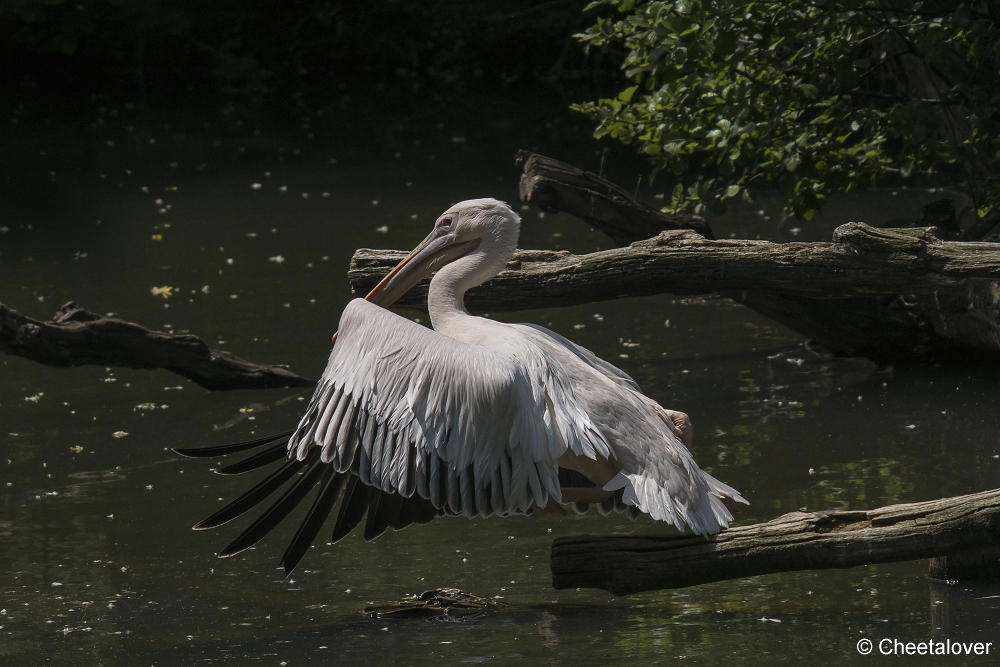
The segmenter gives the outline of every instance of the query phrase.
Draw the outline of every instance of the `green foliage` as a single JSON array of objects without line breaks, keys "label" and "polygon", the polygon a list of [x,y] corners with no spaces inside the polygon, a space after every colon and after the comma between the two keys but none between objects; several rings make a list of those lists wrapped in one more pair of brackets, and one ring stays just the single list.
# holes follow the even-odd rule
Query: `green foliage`
[{"label": "green foliage", "polygon": [[727,199],[739,195],[750,201],[758,190],[777,188],[784,193],[785,212],[809,220],[831,189],[867,188],[885,180],[897,182],[924,176],[965,193],[980,216],[1000,202],[1000,5],[994,0],[907,2],[903,0],[670,0],[666,1],[596,0],[587,9],[605,7],[605,15],[579,37],[589,48],[620,42],[629,51],[622,67],[633,84],[616,97],[573,107],[600,121],[595,136],[608,136],[639,147],[657,168],[680,179],[700,172],[705,180],[674,188],[671,210],[720,211]]}]

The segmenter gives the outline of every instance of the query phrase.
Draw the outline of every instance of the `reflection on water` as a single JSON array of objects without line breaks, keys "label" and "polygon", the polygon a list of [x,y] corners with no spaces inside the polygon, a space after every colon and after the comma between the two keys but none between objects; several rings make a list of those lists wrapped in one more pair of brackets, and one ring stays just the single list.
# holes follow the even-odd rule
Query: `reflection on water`
[{"label": "reflection on water", "polygon": [[[168,373],[92,367],[53,369],[8,356],[0,360],[0,542],[0,661],[9,664],[54,664],[337,663],[421,665],[484,663],[606,664],[623,660],[704,665],[860,661],[854,645],[860,637],[996,639],[997,587],[929,583],[924,562],[777,575],[622,598],[595,591],[553,591],[549,582],[548,551],[553,537],[580,532],[623,534],[664,530],[650,521],[596,515],[488,520],[445,519],[365,543],[357,534],[334,546],[319,542],[289,580],[275,568],[294,525],[231,560],[213,558],[239,527],[195,534],[188,527],[248,486],[246,480],[213,476],[206,462],[180,460],[170,447],[213,444],[285,429],[297,419],[307,392],[293,390],[211,393]],[[200,180],[151,180],[91,191],[60,226],[4,219],[0,245],[0,300],[28,315],[46,320],[65,300],[167,331],[192,331],[214,346],[257,361],[286,363],[301,375],[320,374],[341,309],[350,297],[344,271],[357,246],[410,248],[440,212],[456,200],[486,195],[516,201],[517,172],[500,163],[493,172],[448,164],[445,144],[433,166],[401,160],[379,167],[263,168],[257,172]],[[750,524],[796,509],[857,509],[998,487],[997,380],[989,368],[971,374],[941,368],[881,369],[863,360],[833,359],[807,347],[796,335],[728,300],[664,296],[498,316],[547,325],[624,368],[659,402],[692,415],[696,432],[695,456],[709,472],[739,489],[752,502],[739,519]],[[444,585],[503,600],[511,606],[463,623],[361,617],[366,602],[390,600]],[[590,251],[610,243],[578,221],[527,209],[522,246]],[[745,213],[718,226],[744,230]]]}]

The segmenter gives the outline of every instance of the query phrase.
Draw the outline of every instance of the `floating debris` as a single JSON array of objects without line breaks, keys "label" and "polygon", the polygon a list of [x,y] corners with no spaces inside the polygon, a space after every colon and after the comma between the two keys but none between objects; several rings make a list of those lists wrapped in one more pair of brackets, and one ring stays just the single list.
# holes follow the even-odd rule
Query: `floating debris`
[{"label": "floating debris", "polygon": [[174,287],[170,286],[155,287],[155,285],[151,290],[151,294],[154,296],[161,296],[165,299],[170,298],[173,294]]},{"label": "floating debris", "polygon": [[454,588],[439,588],[425,591],[419,595],[409,596],[401,601],[378,604],[372,603],[365,607],[364,614],[372,618],[382,618],[398,616],[420,616],[439,617],[443,620],[458,620],[466,618],[476,618],[486,613],[509,605],[493,599],[485,598]]},{"label": "floating debris", "polygon": [[115,432],[112,435],[114,438],[119,439],[123,438],[129,435],[128,433],[120,430]]},{"label": "floating debris", "polygon": [[284,257],[280,255],[276,255],[276,256],[271,257],[270,256],[269,261],[279,264],[283,263],[286,259]]}]

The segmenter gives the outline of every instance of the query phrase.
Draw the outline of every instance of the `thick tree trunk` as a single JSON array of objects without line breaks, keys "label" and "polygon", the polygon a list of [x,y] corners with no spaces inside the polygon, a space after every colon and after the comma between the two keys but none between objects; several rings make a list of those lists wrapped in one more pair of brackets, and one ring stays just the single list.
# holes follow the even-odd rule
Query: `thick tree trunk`
[{"label": "thick tree trunk", "polygon": [[[686,535],[621,537],[584,535],[556,538],[550,559],[555,589],[587,587],[603,589],[618,595],[686,586],[772,573],[810,569],[848,568],[861,565],[942,557],[979,551],[1000,545],[1000,489],[975,494],[911,504],[889,506],[867,511],[794,512],[762,524],[732,528],[710,538]],[[995,568],[996,554],[983,556]]]},{"label": "thick tree trunk", "polygon": [[[970,281],[994,281],[1000,279],[1000,244],[945,242],[934,237],[931,229],[876,229],[861,223],[849,223],[836,229],[833,243],[775,243],[753,240],[709,240],[688,230],[669,231],[630,246],[578,256],[563,252],[517,250],[507,269],[489,282],[468,292],[465,302],[471,311],[488,312],[559,306],[650,294],[748,290],[815,297],[836,297],[909,293],[932,293],[941,288],[960,286]],[[365,293],[405,256],[404,252],[361,249],[354,254],[349,275],[355,293]],[[401,300],[400,305],[426,308],[426,282]]]},{"label": "thick tree trunk", "polygon": [[229,353],[211,349],[198,336],[183,334],[170,334],[148,330],[136,324],[86,311],[72,301],[63,306],[50,322],[43,322],[21,315],[0,302],[0,352],[23,357],[51,366],[63,367],[93,365],[148,369],[162,368],[183,376],[208,389],[254,389],[293,386],[310,386],[315,382],[297,375],[282,365],[263,365],[244,360]]}]

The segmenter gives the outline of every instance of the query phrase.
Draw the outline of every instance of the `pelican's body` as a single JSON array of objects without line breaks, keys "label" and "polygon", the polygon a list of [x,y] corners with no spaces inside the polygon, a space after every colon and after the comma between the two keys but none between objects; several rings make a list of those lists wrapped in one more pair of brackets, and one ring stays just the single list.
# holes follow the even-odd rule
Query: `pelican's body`
[{"label": "pelican's body", "polygon": [[[366,537],[443,514],[506,515],[556,507],[562,502],[605,501],[613,495],[655,518],[702,535],[715,534],[732,520],[732,501],[746,502],[737,492],[699,469],[688,449],[692,433],[687,415],[667,410],[642,393],[627,374],[557,334],[535,325],[502,323],[470,315],[463,305],[464,292],[499,273],[513,254],[519,231],[519,217],[504,203],[487,198],[459,203],[440,217],[431,235],[366,298],[352,300],[344,310],[329,362],[303,417],[283,449],[289,460],[281,470],[304,471],[291,490],[221,555],[230,555],[254,543],[318,482],[322,489],[283,562],[290,571],[339,497],[344,496],[333,537],[343,537],[368,512]],[[383,308],[435,269],[427,298],[433,331]],[[565,488],[560,485],[560,468],[576,471],[595,486]],[[214,527],[238,514],[222,510],[198,527]],[[241,512],[260,501],[250,491],[233,504]]]}]

